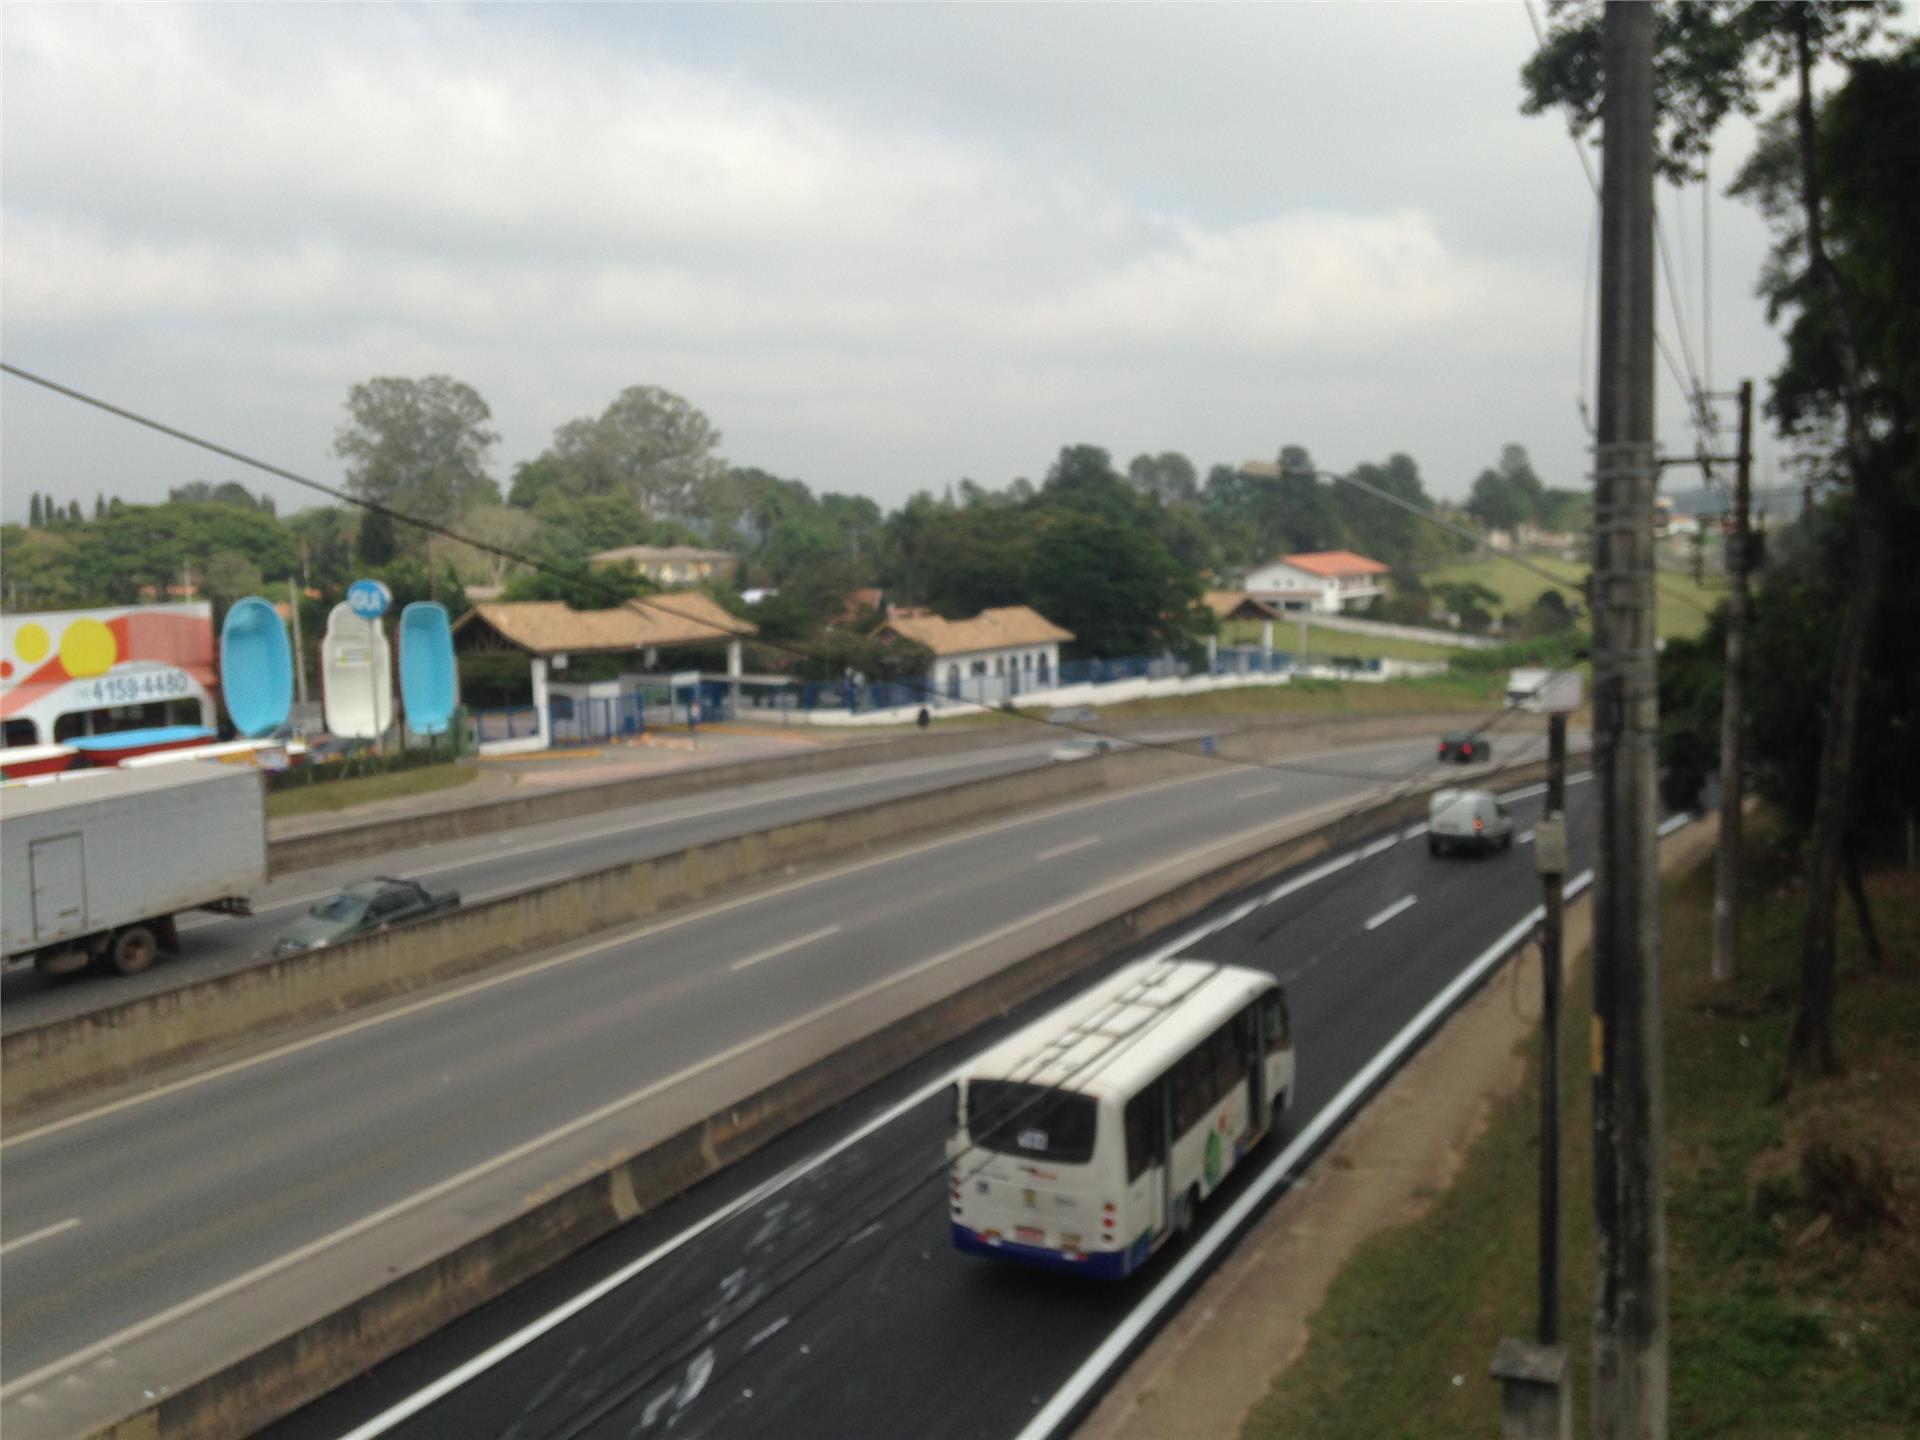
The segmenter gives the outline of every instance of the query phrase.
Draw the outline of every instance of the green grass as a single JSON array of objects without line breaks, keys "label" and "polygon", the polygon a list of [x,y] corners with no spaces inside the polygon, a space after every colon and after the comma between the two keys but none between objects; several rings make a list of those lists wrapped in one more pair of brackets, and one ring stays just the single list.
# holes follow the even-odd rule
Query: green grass
[{"label": "green grass", "polygon": [[[1421,581],[1429,587],[1449,583],[1478,583],[1499,595],[1502,610],[1517,617],[1525,613],[1545,589],[1557,587],[1570,602],[1579,600],[1579,587],[1590,566],[1585,563],[1540,556],[1526,556],[1527,563],[1556,577],[1561,584],[1552,586],[1538,574],[1505,558],[1491,557],[1434,568],[1422,573]],[[1660,638],[1691,638],[1704,628],[1708,614],[1725,598],[1722,587],[1696,585],[1690,574],[1662,570],[1656,575],[1656,630]]]},{"label": "green grass", "polygon": [[[1089,702],[1103,721],[1161,717],[1197,719],[1275,714],[1395,713],[1453,709],[1490,714],[1499,709],[1504,698],[1505,671],[1498,674],[1459,674],[1374,683],[1308,679],[1281,685],[1253,685],[1184,696],[1151,697],[1120,703]],[[1013,713],[997,710],[935,721],[935,731],[1046,718],[1054,707],[1035,707]],[[863,727],[852,733],[862,736],[913,731],[918,727],[910,724]]]},{"label": "green grass", "polygon": [[[1803,899],[1788,865],[1776,857],[1751,867],[1744,975],[1732,988],[1716,989],[1705,975],[1711,929],[1712,861],[1664,886],[1663,995],[1667,1081],[1672,1434],[1746,1440],[1833,1436],[1877,1440],[1920,1434],[1920,1220],[1913,1203],[1920,1166],[1920,974],[1863,972],[1850,915],[1841,922],[1842,970],[1834,1028],[1850,1073],[1838,1080],[1798,1085],[1783,1104],[1770,1098],[1783,1064]],[[1313,1322],[1310,1346],[1249,1417],[1245,1440],[1487,1436],[1499,1432],[1497,1395],[1486,1366],[1502,1334],[1530,1334],[1534,1300],[1537,1074],[1494,1114],[1455,1182],[1422,1220],[1375,1237],[1345,1267]],[[1586,1434],[1590,1387],[1592,1221],[1583,981],[1569,986],[1563,1062],[1563,1325],[1575,1365],[1575,1432]],[[1818,1136],[1857,1152],[1872,1144],[1892,1163],[1905,1226],[1852,1238],[1818,1230],[1797,1169],[1802,1145]],[[1868,879],[1889,955],[1920,954],[1920,873],[1882,870]]]},{"label": "green grass", "polygon": [[431,793],[470,783],[479,773],[474,766],[449,763],[422,767],[389,774],[317,783],[268,794],[265,813],[273,819],[340,810],[372,802]]},{"label": "green grass", "polygon": [[1190,719],[1284,713],[1319,714],[1412,712],[1455,709],[1494,712],[1504,697],[1505,675],[1449,675],[1428,678],[1374,683],[1306,679],[1279,686],[1247,686],[1201,694],[1147,698],[1122,704],[1095,706],[1103,719],[1176,717]]},{"label": "green grass", "polygon": [[[1336,655],[1356,656],[1364,659],[1379,658],[1446,661],[1460,652],[1460,648],[1346,631],[1310,623],[1308,639],[1310,657]],[[1230,621],[1223,626],[1222,643],[1243,645],[1260,643],[1261,625],[1256,621]],[[1277,650],[1292,652],[1298,645],[1299,627],[1297,622],[1275,622],[1274,644]]]}]

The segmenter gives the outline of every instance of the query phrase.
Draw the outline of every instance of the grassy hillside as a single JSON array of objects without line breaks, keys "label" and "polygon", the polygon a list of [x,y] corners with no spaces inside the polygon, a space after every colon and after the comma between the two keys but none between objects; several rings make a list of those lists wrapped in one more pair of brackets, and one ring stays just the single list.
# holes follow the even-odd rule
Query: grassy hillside
[{"label": "grassy hillside", "polygon": [[[1711,860],[1663,885],[1662,992],[1665,1035],[1673,1434],[1740,1440],[1888,1440],[1920,1434],[1920,1236],[1914,1197],[1920,1182],[1920,987],[1912,966],[1866,969],[1850,914],[1840,920],[1841,981],[1834,1025],[1848,1074],[1773,1097],[1785,1053],[1804,900],[1792,855],[1766,849],[1763,835],[1747,873],[1748,913],[1741,979],[1718,988],[1707,977],[1714,886]],[[1311,1344],[1250,1417],[1242,1440],[1377,1440],[1381,1437],[1470,1440],[1496,1433],[1498,1399],[1486,1367],[1501,1334],[1527,1332],[1534,1312],[1536,1079],[1499,1106],[1455,1181],[1424,1218],[1366,1243],[1337,1279],[1314,1323]],[[1591,1389],[1591,1127],[1582,979],[1570,985],[1563,1043],[1563,1315],[1576,1378],[1576,1433],[1583,1433]],[[1888,867],[1866,879],[1889,956],[1920,950],[1920,873]]]},{"label": "grassy hillside", "polygon": [[[1350,632],[1310,624],[1308,628],[1309,654],[1313,656],[1347,655],[1365,659],[1384,658],[1446,661],[1460,652],[1458,648]],[[1222,628],[1222,644],[1258,645],[1262,628],[1258,621],[1229,621]],[[1296,621],[1275,623],[1274,643],[1276,650],[1292,653],[1299,644],[1299,627]]]},{"label": "grassy hillside", "polygon": [[[1580,584],[1589,568],[1585,563],[1535,556],[1526,557],[1528,564],[1558,577],[1560,585],[1552,586],[1538,574],[1506,558],[1495,556],[1431,569],[1421,574],[1424,584],[1477,583],[1501,596],[1500,604],[1509,614],[1522,615],[1545,589],[1558,588],[1567,600],[1578,601]],[[1725,598],[1722,588],[1696,585],[1688,574],[1663,571],[1656,575],[1656,627],[1660,638],[1691,637],[1704,628],[1708,614]]]}]

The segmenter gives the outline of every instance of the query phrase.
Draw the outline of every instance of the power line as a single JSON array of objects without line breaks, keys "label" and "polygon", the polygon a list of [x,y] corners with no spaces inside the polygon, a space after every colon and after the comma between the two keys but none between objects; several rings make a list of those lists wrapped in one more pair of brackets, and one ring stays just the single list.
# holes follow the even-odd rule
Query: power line
[{"label": "power line", "polygon": [[[448,526],[357,495],[1,360],[0,371],[140,426],[354,506],[426,532],[466,544],[541,573],[599,589],[619,605],[650,609],[688,622],[745,638],[749,632],[716,625],[712,617],[679,609],[656,596],[631,597],[595,578],[591,572],[570,571],[506,546],[466,536]],[[1354,779],[1379,779],[1373,772],[1287,761],[1247,761],[1212,753],[1201,758],[1251,769]],[[1015,710],[1016,718],[1069,734],[1105,738],[1103,732],[1087,731],[1073,723]],[[766,648],[806,661],[820,662],[821,656],[785,642],[758,640]],[[1166,750],[1171,753],[1192,754],[1176,748],[1178,743],[1122,737],[1129,748]],[[941,700],[937,688],[918,680],[894,682],[924,700]],[[1418,507],[1408,507],[1434,523],[1446,525],[1446,521]]]},{"label": "power line", "polygon": [[[1695,456],[1702,457],[1710,448],[1707,426],[1702,424],[1704,386],[1700,382],[1695,371],[1685,325],[1681,322],[1681,343],[1688,356],[1684,373],[1656,324],[1654,335],[1656,345],[1681,392],[1699,443]],[[1601,191],[1600,180],[1580,136],[1570,122],[1567,132],[1589,187],[1598,203]],[[1663,263],[1667,267],[1669,296],[1677,296],[1679,292],[1672,279],[1672,268],[1656,206],[1655,213],[1655,237]],[[1539,50],[1545,50],[1547,37],[1533,0],[1522,0]],[[1677,321],[1679,317],[1678,300],[1673,300]]]}]

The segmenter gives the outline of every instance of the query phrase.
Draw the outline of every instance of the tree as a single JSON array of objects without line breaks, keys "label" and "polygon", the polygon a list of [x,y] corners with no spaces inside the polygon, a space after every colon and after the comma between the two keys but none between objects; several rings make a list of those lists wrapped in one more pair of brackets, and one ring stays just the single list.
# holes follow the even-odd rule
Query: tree
[{"label": "tree", "polygon": [[559,427],[547,454],[561,487],[576,495],[601,495],[625,490],[648,521],[688,518],[706,487],[726,470],[717,453],[722,436],[702,412],[684,399],[657,386],[633,386],[622,391],[599,417],[575,419]]},{"label": "tree", "polygon": [[1037,541],[1038,563],[1033,564],[1027,584],[1030,602],[1041,614],[1075,633],[1074,651],[1107,659],[1148,654],[1164,649],[1183,654],[1208,627],[1211,614],[1198,604],[1202,588],[1196,575],[1182,567],[1148,532],[1124,526],[1097,515],[1062,510],[1049,517]]},{"label": "tree", "polygon": [[602,610],[616,608],[628,601],[656,593],[657,587],[632,565],[588,567],[583,564],[564,570],[545,569],[524,571],[508,580],[502,599],[510,601],[559,601],[576,610]]},{"label": "tree", "polygon": [[1459,621],[1462,629],[1472,633],[1482,633],[1490,627],[1493,619],[1493,608],[1501,602],[1498,593],[1476,582],[1454,582],[1434,585],[1431,591]]},{"label": "tree", "polygon": [[1466,506],[1467,512],[1489,529],[1512,532],[1530,516],[1524,495],[1516,489],[1510,479],[1494,469],[1486,469],[1479,474],[1473,483]]},{"label": "tree", "polygon": [[1135,457],[1128,467],[1128,477],[1137,492],[1167,507],[1194,505],[1199,500],[1200,490],[1197,473],[1191,461],[1181,453],[1168,451],[1155,456],[1144,454]]},{"label": "tree", "polygon": [[1130,523],[1137,513],[1135,497],[1127,482],[1114,470],[1109,451],[1087,443],[1062,447],[1039,492],[1041,502],[1100,516],[1120,524]]},{"label": "tree", "polygon": [[526,510],[509,506],[492,505],[475,508],[460,519],[459,531],[480,545],[457,541],[441,547],[440,552],[464,583],[500,586],[517,563],[497,551],[524,552],[541,529],[540,521]]},{"label": "tree", "polygon": [[362,566],[383,566],[393,561],[402,552],[392,519],[383,508],[362,512],[358,535],[357,558]]},{"label": "tree", "polygon": [[169,502],[200,504],[214,503],[230,505],[271,515],[275,513],[275,502],[265,494],[255,495],[239,482],[229,480],[215,484],[201,479],[169,490]]},{"label": "tree", "polygon": [[[435,526],[446,526],[475,505],[498,502],[498,486],[487,472],[490,453],[497,440],[488,406],[473,388],[441,374],[417,379],[381,377],[352,387],[345,405],[351,419],[336,432],[334,451],[348,462],[347,487],[362,498]],[[415,554],[424,548],[425,532],[410,526],[394,537],[399,550]]]},{"label": "tree", "polygon": [[[1730,111],[1757,114],[1764,91],[1784,79],[1794,82],[1791,160],[1781,147],[1742,176],[1742,187],[1756,191],[1770,217],[1795,217],[1762,285],[1801,312],[1790,335],[1790,359],[1778,382],[1802,381],[1804,405],[1840,437],[1836,447],[1854,494],[1855,556],[1846,610],[1832,642],[1827,721],[1821,732],[1821,780],[1809,850],[1807,903],[1798,1003],[1789,1043],[1788,1071],[1830,1075],[1838,1068],[1831,1035],[1835,911],[1853,781],[1854,749],[1867,640],[1888,569],[1887,526],[1899,461],[1888,453],[1888,432],[1876,431],[1863,350],[1863,268],[1827,243],[1829,197],[1824,192],[1828,172],[1849,162],[1873,204],[1857,220],[1869,232],[1877,227],[1912,254],[1917,241],[1911,217],[1911,158],[1870,155],[1885,141],[1910,152],[1914,139],[1900,131],[1899,81],[1873,95],[1854,93],[1871,124],[1862,130],[1838,120],[1829,130],[1851,131],[1852,152],[1821,145],[1811,85],[1817,63],[1861,56],[1895,8],[1889,1],[1779,5],[1743,2],[1662,7],[1656,17],[1655,79],[1661,164],[1677,178],[1691,174],[1719,121]],[[1523,71],[1529,113],[1562,104],[1571,112],[1576,133],[1592,128],[1602,93],[1598,4],[1562,3],[1553,35]],[[1777,387],[1772,409],[1783,416]]]},{"label": "tree", "polygon": [[28,525],[32,528],[37,529],[42,527],[44,517],[41,496],[36,490],[31,496],[30,501]]},{"label": "tree", "polygon": [[216,605],[216,624],[233,603],[242,598],[259,593],[264,583],[260,569],[244,556],[232,551],[219,551],[208,557],[204,570],[206,591]]}]

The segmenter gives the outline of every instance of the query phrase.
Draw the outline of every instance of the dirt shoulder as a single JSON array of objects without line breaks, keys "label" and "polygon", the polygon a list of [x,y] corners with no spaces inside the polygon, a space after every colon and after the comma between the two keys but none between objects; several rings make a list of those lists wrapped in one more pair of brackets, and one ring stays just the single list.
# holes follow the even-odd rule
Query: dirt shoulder
[{"label": "dirt shoulder", "polygon": [[[1404,1068],[1244,1239],[1231,1256],[1119,1378],[1076,1433],[1076,1440],[1211,1440],[1239,1434],[1250,1411],[1306,1346],[1311,1321],[1335,1276],[1358,1246],[1377,1232],[1420,1218],[1452,1181],[1495,1106],[1521,1086],[1526,1070],[1525,1046],[1538,1040],[1540,954],[1531,945],[1493,977]],[[1662,846],[1662,870],[1688,866],[1713,848],[1718,828],[1711,819],[1683,829]],[[1567,968],[1590,944],[1590,910],[1583,898],[1568,905],[1563,950]]]}]

